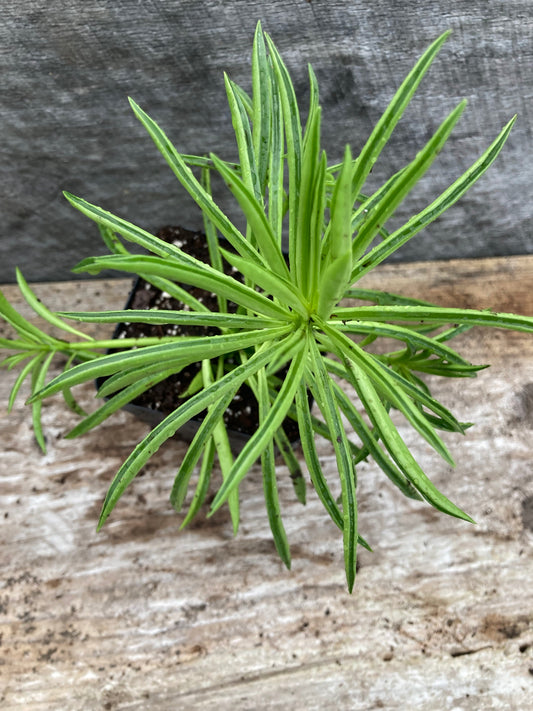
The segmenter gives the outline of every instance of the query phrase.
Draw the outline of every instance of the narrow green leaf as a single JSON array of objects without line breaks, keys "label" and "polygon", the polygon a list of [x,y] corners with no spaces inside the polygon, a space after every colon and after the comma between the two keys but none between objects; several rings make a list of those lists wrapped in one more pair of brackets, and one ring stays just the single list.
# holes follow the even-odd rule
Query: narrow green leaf
[{"label": "narrow green leaf", "polygon": [[172,373],[172,370],[162,370],[160,365],[159,371],[155,374],[139,378],[133,383],[122,389],[116,394],[105,402],[102,406],[88,415],[64,436],[68,439],[72,439],[84,434],[100,424],[108,418],[114,413],[125,406],[151,387],[162,381]]},{"label": "narrow green leaf", "polygon": [[302,131],[299,110],[293,85],[286,67],[270,37],[265,34],[273,69],[274,94],[277,93],[282,110],[285,133],[286,147],[286,157],[288,169],[289,231],[289,259],[291,271],[295,278],[294,272],[297,260],[295,249],[296,245],[295,236],[297,225],[298,210],[301,176]]},{"label": "narrow green leaf", "polygon": [[184,529],[193,519],[196,515],[204,502],[207,495],[213,469],[215,450],[215,446],[212,439],[206,443],[197,484],[195,492],[189,508],[185,517],[179,528]]},{"label": "narrow green leaf", "polygon": [[[35,344],[28,349],[26,349],[21,353],[16,353],[6,357],[5,359],[0,362],[0,367],[3,367],[10,371],[28,358],[30,358],[32,353],[40,352],[43,350],[35,348]],[[0,348],[15,348],[20,347],[16,341],[8,341],[5,339],[0,339]]]},{"label": "narrow green leaf", "polygon": [[[315,435],[319,435],[331,442],[331,434],[327,427],[322,421],[310,414],[310,408],[307,402],[307,413],[308,421],[304,416],[310,427],[309,431],[310,435],[308,442],[310,446],[310,450],[306,454],[306,448],[302,436],[302,445],[312,482],[321,500],[333,521],[342,531],[343,527],[343,520],[342,515],[330,491],[321,468],[315,446]],[[348,439],[348,445],[354,457],[360,455],[361,449]],[[372,549],[361,535],[357,533],[357,543],[372,552]],[[314,381],[314,376],[311,375],[311,379],[306,385],[311,391]],[[296,417],[296,413],[289,410],[289,413]],[[300,414],[297,418],[301,424]]]},{"label": "narrow green leaf", "polygon": [[[309,142],[313,142],[317,139],[315,134],[316,128],[315,124],[316,115],[320,107],[318,82],[314,71],[310,63],[308,64],[309,90],[309,108],[305,128],[303,135],[303,152],[306,151]],[[318,159],[319,153],[317,149],[315,157]]]},{"label": "narrow green leaf", "polygon": [[[141,379],[161,372],[162,366],[158,359],[153,362],[142,366],[129,369],[127,368],[112,375],[102,378],[98,378],[96,382],[101,383],[97,389],[96,398],[107,398],[120,390]],[[170,360],[165,362],[165,371],[168,375],[175,375],[181,372],[187,366],[183,361],[179,359],[175,361]]]},{"label": "narrow green leaf", "polygon": [[382,470],[394,485],[398,487],[405,496],[415,499],[420,499],[420,497],[410,482],[386,455],[381,449],[377,441],[375,433],[370,429],[342,389],[334,382],[333,387],[337,403],[363,444],[367,454],[370,454],[376,463]]},{"label": "narrow green leaf", "polygon": [[342,494],[343,534],[344,560],[348,590],[352,593],[356,572],[357,536],[357,507],[355,470],[346,434],[340,416],[333,392],[332,383],[326,369],[315,340],[310,338],[310,349],[311,365],[315,382],[312,391],[330,432],[335,452]]},{"label": "narrow green leaf", "polygon": [[461,334],[469,330],[473,327],[469,325],[462,325],[456,326],[450,328],[435,335],[434,339],[440,342],[445,342],[452,339]]},{"label": "narrow green leaf", "polygon": [[[216,227],[207,214],[202,213],[202,215],[208,248],[210,263],[213,268],[223,273],[223,267],[222,258],[219,251],[219,242]],[[210,170],[207,168],[202,168],[201,177],[201,183],[203,188],[211,195],[211,183]],[[219,313],[225,313],[228,311],[227,304],[227,299],[219,294],[217,294],[217,302]]]},{"label": "narrow green leaf", "polygon": [[[276,550],[287,568],[291,568],[291,559],[289,545],[285,529],[282,522],[277,484],[273,442],[271,437],[261,453],[261,460],[263,480],[263,488],[268,518]],[[265,424],[271,407],[265,370],[261,369],[257,374],[257,387],[259,418],[259,428]]]},{"label": "narrow green leaf", "polygon": [[[166,440],[173,436],[178,429],[186,422],[213,403],[219,401],[231,390],[235,391],[242,383],[266,363],[270,357],[270,349],[265,348],[255,354],[244,364],[236,368],[182,404],[159,424],[155,426],[147,436],[138,444],[117,472],[108,490],[103,506],[98,525],[99,530],[113,509],[123,492],[150,458]],[[290,337],[277,346],[282,347],[292,339]]]},{"label": "narrow green leaf", "polygon": [[321,237],[324,232],[324,227],[326,200],[325,184],[326,170],[326,154],[323,152],[317,169],[314,184],[312,200],[311,217],[309,225],[308,254],[307,259],[308,267],[307,292],[308,298],[316,309],[317,306],[317,295],[319,287],[322,246]]},{"label": "narrow green leaf", "polygon": [[[399,386],[416,402],[421,406],[426,407],[434,412],[441,420],[447,424],[448,431],[464,433],[464,429],[459,421],[453,415],[449,410],[431,396],[420,380],[416,379],[417,383],[404,377],[401,373],[382,365],[390,377],[398,382]],[[427,413],[423,414],[427,419]],[[413,375],[408,371],[411,378]]]},{"label": "narrow green leaf", "polygon": [[314,213],[314,208],[320,208],[320,202],[315,206],[314,201],[315,182],[321,158],[320,143],[321,111],[318,101],[318,89],[315,76],[311,68],[309,68],[310,85],[311,89],[310,107],[303,142],[300,190],[299,201],[297,206],[298,212],[294,237],[296,241],[295,254],[296,261],[295,265],[296,283],[303,293],[310,296],[309,283],[311,260],[314,267],[318,260],[321,232],[311,233],[311,222],[321,222]]},{"label": "narrow green leaf", "polygon": [[331,216],[328,248],[327,252],[322,254],[322,263],[319,284],[318,301],[316,311],[321,318],[329,318],[331,311],[341,298],[349,285],[352,263],[351,215],[353,202],[351,198],[350,188],[352,172],[352,163],[350,150],[347,145],[345,152],[343,165],[339,176],[336,182],[330,210]]},{"label": "narrow green leaf", "polygon": [[487,365],[475,366],[477,365],[467,366],[452,364],[443,364],[441,360],[428,359],[426,360],[416,360],[411,362],[409,366],[410,370],[435,375],[441,377],[476,377],[477,372],[488,367]]},{"label": "narrow green leaf", "polygon": [[[81,417],[86,417],[88,413],[81,407],[74,397],[70,389],[66,388],[62,390],[63,398],[70,410]],[[63,371],[69,370],[75,358],[75,354],[72,354],[64,366]]]},{"label": "narrow green leaf", "polygon": [[244,307],[258,313],[277,319],[281,318],[287,320],[291,318],[288,310],[270,300],[247,286],[207,265],[198,266],[191,264],[181,264],[172,260],[168,260],[153,256],[136,256],[124,257],[112,255],[113,256],[87,258],[78,264],[73,271],[77,273],[87,271],[93,274],[108,268],[126,272],[137,273],[141,271],[145,274],[160,276],[181,281],[222,295]]},{"label": "narrow green leaf", "polygon": [[[228,477],[223,483],[212,504],[211,514],[215,512],[226,499],[233,487],[237,486],[269,442],[282,422],[294,398],[295,392],[302,377],[305,363],[307,336],[306,332],[300,330],[292,335],[292,340],[299,340],[301,345],[299,352],[294,355],[286,377],[279,391],[278,396],[272,405],[267,417],[259,428],[245,445],[234,463],[233,468]],[[291,344],[288,340],[286,346],[287,350]]]},{"label": "narrow green leaf", "polygon": [[452,349],[437,341],[417,333],[411,329],[377,321],[357,320],[334,319],[327,323],[342,332],[348,333],[371,334],[380,337],[387,337],[402,341],[408,344],[414,349],[424,349],[450,362],[465,365],[471,365]]},{"label": "narrow green leaf", "polygon": [[[278,428],[274,436],[274,441],[284,459],[285,463],[289,470],[290,477],[297,497],[302,504],[306,504],[306,483],[298,459],[293,451],[293,447],[286,434],[283,427]],[[282,381],[276,377],[272,377],[271,373],[277,373],[287,360],[291,360],[294,354],[299,348],[299,344],[296,342],[292,350],[289,349],[283,352],[282,356],[269,363],[265,370],[267,378],[270,401],[274,401]],[[257,382],[257,378],[252,378],[247,382],[258,401],[259,399],[259,390]],[[287,416],[292,417],[296,420],[296,415],[292,406],[287,411]],[[246,354],[242,353],[242,357],[246,360]]]},{"label": "narrow green leaf", "polygon": [[158,346],[149,346],[130,351],[102,356],[98,361],[79,364],[66,373],[60,374],[30,400],[43,399],[63,389],[100,377],[112,374],[119,371],[159,362],[164,369],[168,361],[177,361],[182,358],[184,363],[210,358],[230,352],[269,341],[274,341],[288,334],[291,326],[278,328],[264,329],[242,333],[214,336],[204,336],[187,338],[181,337],[176,338],[176,342]]},{"label": "narrow green leaf", "polygon": [[[171,243],[162,240],[143,229],[83,199],[65,191],[64,195],[71,205],[101,226],[119,233],[128,241],[135,243],[156,255],[163,257],[172,256],[179,261],[195,262],[195,260]],[[128,256],[121,253],[111,257],[119,258]]]},{"label": "narrow green leaf", "polygon": [[329,515],[338,528],[343,530],[344,523],[343,516],[337,505],[328,485],[321,467],[315,444],[315,436],[307,396],[306,385],[303,380],[299,386],[296,396],[296,402],[298,417],[298,422],[301,442],[305,460],[307,465],[310,477],[315,490]]},{"label": "narrow green leaf", "polygon": [[295,494],[299,502],[304,505],[306,504],[306,482],[299,462],[294,452],[293,447],[283,428],[281,426],[277,431],[274,438],[276,444],[287,466]]},{"label": "narrow green leaf", "polygon": [[60,319],[52,312],[39,300],[26,281],[18,268],[16,268],[16,277],[19,288],[26,301],[35,312],[50,324],[86,340],[93,341],[91,337],[84,333],[75,329],[71,326]]},{"label": "narrow green leaf", "polygon": [[271,76],[261,24],[258,21],[254,37],[252,57],[252,85],[253,89],[252,106],[253,148],[258,179],[258,194],[264,195],[265,191],[270,157],[272,108],[271,91]]},{"label": "narrow green leaf", "polygon": [[209,409],[193,439],[189,446],[176,475],[170,496],[170,500],[173,506],[177,511],[181,510],[182,505],[185,498],[189,481],[195,467],[202,454],[205,450],[207,443],[211,441],[211,437],[215,428],[220,421],[233,398],[239,386],[237,385],[226,391]]},{"label": "narrow green leaf", "polygon": [[130,253],[124,246],[113,230],[106,226],[98,224],[98,228],[103,241],[111,253],[116,254],[121,254],[126,255]]},{"label": "narrow green leaf", "polygon": [[389,237],[366,254],[362,256],[359,262],[355,264],[352,273],[352,283],[380,263],[425,227],[436,219],[451,206],[481,177],[494,161],[501,150],[516,119],[515,115],[495,140],[477,161],[447,189],[427,207],[413,217],[403,226],[391,233]]},{"label": "narrow green leaf", "polygon": [[336,305],[343,297],[344,292],[348,283],[351,270],[352,260],[351,253],[349,251],[334,261],[331,261],[322,269],[319,280],[318,295],[316,312],[322,319],[328,319]]},{"label": "narrow green leaf", "polygon": [[108,323],[119,323],[123,322],[172,325],[203,326],[217,327],[221,329],[242,329],[265,328],[273,326],[282,326],[284,322],[272,318],[233,313],[219,313],[215,312],[199,313],[184,311],[147,309],[89,312],[58,312],[62,317],[85,322]]},{"label": "narrow green leaf", "polygon": [[381,118],[376,125],[360,154],[356,161],[356,165],[352,183],[352,193],[354,197],[360,192],[382,149],[385,145],[419,85],[421,80],[443,44],[451,32],[447,31],[440,36],[424,53],[404,80]]},{"label": "narrow green leaf", "polygon": [[[36,362],[32,372],[32,384],[31,382],[32,393],[39,391],[43,387],[46,376],[54,355],[52,352],[45,358],[43,353],[42,361]],[[43,453],[46,453],[46,443],[42,428],[41,414],[42,406],[42,401],[37,401],[32,404],[32,419],[35,438]]]},{"label": "narrow green leaf", "polygon": [[[247,92],[238,85],[234,83],[233,86],[234,91],[238,96],[250,120],[252,119],[253,109],[252,100]],[[240,173],[240,164],[232,164],[231,162],[227,162],[228,167],[232,167]],[[212,163],[208,164],[212,167]]]},{"label": "narrow green leaf", "polygon": [[54,339],[29,322],[14,309],[0,290],[0,316],[15,329],[17,333],[23,340],[36,343],[40,346],[46,343],[51,344],[57,343],[56,339]]},{"label": "narrow green leaf", "polygon": [[348,363],[353,374],[357,392],[366,411],[380,435],[383,442],[391,455],[398,465],[424,498],[438,510],[453,516],[472,522],[471,518],[443,495],[436,488],[424,473],[401,438],[384,407],[372,383],[367,375],[353,363]]},{"label": "narrow green leaf", "polygon": [[345,293],[344,297],[354,299],[373,302],[378,305],[401,305],[434,306],[432,303],[425,301],[383,291],[358,288],[350,288]]},{"label": "narrow green leaf", "polygon": [[290,307],[306,319],[308,315],[308,309],[301,293],[289,279],[269,269],[261,267],[225,250],[221,248],[220,251],[231,265],[235,267],[245,276],[249,278],[266,293],[271,295],[277,299],[280,303],[285,304]]},{"label": "narrow green leaf", "polygon": [[[179,155],[187,166],[190,166],[209,170],[213,168],[212,162],[208,156],[199,156],[181,153]],[[239,93],[241,100],[246,107],[248,114],[251,115],[251,100],[245,92],[239,87],[235,85]],[[237,172],[240,172],[240,166],[238,163],[228,162],[226,164]]]},{"label": "narrow green leaf", "polygon": [[377,204],[365,214],[365,220],[353,242],[353,258],[354,262],[362,256],[375,237],[381,225],[383,225],[395,211],[404,198],[418,182],[427,171],[444,145],[466,106],[466,100],[463,100],[448,116],[412,162],[403,170],[397,180],[390,181],[388,189]]},{"label": "narrow green leaf", "polygon": [[67,388],[62,391],[63,398],[66,404],[70,410],[79,416],[84,417],[88,414],[79,404],[74,397],[70,389]]},{"label": "narrow green leaf", "polygon": [[289,278],[289,272],[279,244],[261,204],[240,178],[229,171],[215,156],[211,156],[214,164],[230,190],[237,200],[246,217],[264,259],[270,268],[281,276]]},{"label": "narrow green leaf", "polygon": [[201,184],[195,177],[181,156],[158,125],[130,98],[130,104],[135,114],[147,131],[182,185],[196,202],[203,213],[207,214],[217,228],[239,253],[255,261],[260,261],[257,253],[240,232],[214,202],[210,194],[205,191]]},{"label": "narrow green leaf", "polygon": [[341,308],[335,309],[334,318],[339,319],[366,319],[376,321],[388,320],[397,321],[420,321],[427,320],[435,324],[462,324],[472,326],[487,326],[531,333],[533,332],[533,317],[516,314],[494,312],[489,310],[478,310],[442,307],[433,307],[402,305],[396,306],[372,306]]},{"label": "narrow green leaf", "polygon": [[[282,240],[284,205],[284,155],[283,116],[281,104],[281,99],[277,90],[272,90],[271,101],[271,129],[268,174],[268,218],[277,242],[281,248]],[[274,83],[273,69],[269,59],[270,82],[272,87]]]},{"label": "narrow green leaf", "polygon": [[189,397],[193,395],[203,388],[204,386],[203,374],[201,369],[194,377],[187,388],[181,395],[183,397]]},{"label": "narrow green leaf", "polygon": [[18,375],[11,390],[8,402],[7,411],[9,413],[11,412],[18,394],[23,383],[29,374],[38,369],[39,365],[45,355],[40,352],[28,361]]},{"label": "narrow green leaf", "polygon": [[[228,432],[223,418],[222,417],[213,429],[212,437],[218,457],[223,480],[227,478],[233,464],[234,459],[228,435]],[[232,492],[228,498],[228,505],[232,522],[234,536],[238,531],[240,519],[240,510],[239,491],[237,487]],[[202,360],[202,374],[206,385],[211,385],[213,381],[213,372],[211,366],[211,362],[207,360]],[[217,361],[216,379],[220,379],[223,375],[225,370],[224,365],[224,358],[220,356]],[[241,357],[241,364],[247,362],[247,356]],[[253,376],[246,381],[249,383],[253,380]]]},{"label": "narrow green leaf", "polygon": [[[252,133],[246,111],[238,93],[235,90],[235,85],[224,72],[224,79],[233,126],[237,142],[241,172],[241,178],[244,184],[250,192],[257,200],[261,200],[261,191],[254,152]],[[229,172],[233,179],[236,177],[234,172],[229,168]],[[211,155],[211,160],[215,163]]]},{"label": "narrow green leaf", "polygon": [[343,161],[340,172],[335,184],[330,207],[331,217],[330,235],[328,247],[328,255],[333,261],[341,257],[349,251],[351,247],[351,213],[353,202],[351,198],[349,187],[353,170],[350,147],[346,146]]},{"label": "narrow green leaf", "polygon": [[[323,323],[323,328],[329,340],[329,346],[333,351],[337,352],[341,358],[355,364],[367,374],[383,396],[396,408],[401,411],[410,423],[439,454],[446,461],[452,466],[455,466],[453,460],[445,444],[412,401],[398,385],[397,381],[393,377],[372,354],[367,353],[341,332]],[[318,339],[323,340],[321,335],[317,334]]]}]

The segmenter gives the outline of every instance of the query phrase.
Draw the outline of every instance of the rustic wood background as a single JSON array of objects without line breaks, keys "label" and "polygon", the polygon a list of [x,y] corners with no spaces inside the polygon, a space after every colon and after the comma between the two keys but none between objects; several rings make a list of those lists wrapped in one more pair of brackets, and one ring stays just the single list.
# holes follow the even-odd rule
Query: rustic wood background
[{"label": "rustic wood background", "polygon": [[[213,150],[230,159],[235,153],[222,78],[222,70],[249,89],[251,39],[258,18],[273,36],[291,71],[304,108],[307,98],[307,62],[312,62],[319,79],[324,110],[324,143],[331,161],[339,159],[346,142],[359,149],[413,62],[437,35],[449,27],[454,32],[421,86],[419,94],[374,171],[374,187],[412,158],[445,116],[465,96],[470,104],[443,154],[399,216],[406,218],[434,197],[473,162],[515,112],[520,117],[498,163],[455,208],[397,255],[404,260],[533,253],[531,189],[533,174],[531,98],[533,94],[533,19],[530,0],[491,1],[423,0],[311,0],[149,0],[145,2],[85,0],[3,0],[0,22],[0,48],[2,161],[0,167],[0,281],[13,281],[17,263],[30,280],[65,280],[77,260],[102,250],[96,227],[69,206],[60,193],[65,188],[150,229],[173,223],[197,229],[201,218],[130,111],[126,96],[130,95],[164,127],[181,151],[202,153]],[[228,209],[233,209],[223,188],[216,195]]]},{"label": "rustic wood background", "polygon": [[[493,363],[474,380],[435,382],[434,391],[461,419],[477,423],[464,437],[446,437],[458,464],[453,471],[406,428],[401,428],[419,461],[438,486],[477,520],[476,527],[439,514],[425,504],[405,500],[370,463],[359,466],[360,529],[374,547],[373,554],[362,551],[354,595],[346,594],[340,537],[311,490],[306,508],[295,503],[286,469],[279,465],[282,510],[291,543],[294,569],[285,571],[272,545],[262,498],[260,473],[254,468],[242,484],[242,526],[235,539],[225,511],[179,532],[181,518],[171,510],[167,494],[185,446],[172,442],[155,457],[128,490],[101,534],[94,527],[105,491],[119,465],[147,428],[124,412],[80,440],[64,441],[70,418],[59,399],[48,400],[43,411],[49,453],[43,456],[34,444],[28,411],[20,402],[8,418],[5,410],[12,374],[0,375],[0,540],[0,707],[4,711],[131,711],[289,709],[312,711],[335,708],[345,711],[526,711],[533,697],[533,615],[531,591],[533,576],[533,338],[515,333],[474,329],[460,338],[456,347],[474,362]],[[533,313],[533,257],[383,266],[364,280],[369,287],[382,287],[439,303]],[[83,303],[90,308],[118,308],[129,286],[121,280],[37,285],[39,296],[53,308]],[[334,458],[327,442],[318,451],[331,478],[336,479]],[[92,388],[82,389],[81,399],[91,407]],[[7,286],[5,294],[18,303],[15,287]]]}]

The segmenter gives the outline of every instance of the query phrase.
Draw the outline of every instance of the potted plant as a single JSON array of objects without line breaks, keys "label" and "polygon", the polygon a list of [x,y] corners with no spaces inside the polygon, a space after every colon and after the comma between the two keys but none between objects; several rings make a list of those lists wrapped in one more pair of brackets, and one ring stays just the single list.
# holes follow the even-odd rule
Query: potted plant
[{"label": "potted plant", "polygon": [[[340,163],[329,166],[320,143],[321,112],[316,77],[309,67],[310,105],[304,129],[290,76],[270,37],[258,25],[253,43],[251,96],[225,76],[225,83],[240,160],[232,164],[213,154],[203,157],[180,154],[154,120],[130,99],[130,105],[177,177],[203,212],[209,265],[188,253],[178,244],[164,240],[78,197],[65,193],[71,204],[96,222],[111,255],[83,260],[73,271],[94,274],[109,268],[138,276],[180,302],[183,308],[53,313],[40,302],[17,270],[18,284],[29,305],[51,325],[62,330],[61,339],[33,326],[0,295],[0,313],[18,333],[14,339],[2,339],[0,345],[11,352],[2,364],[21,369],[10,396],[10,408],[25,378],[31,378],[31,404],[36,437],[44,449],[40,415],[42,399],[61,392],[69,406],[80,412],[70,388],[97,378],[103,405],[80,420],[66,437],[81,436],[154,385],[198,363],[179,404],[150,430],[119,469],[105,497],[98,527],[103,525],[123,492],[156,450],[195,416],[201,419],[176,476],[170,499],[178,511],[184,504],[193,472],[199,463],[198,481],[184,523],[189,521],[205,500],[216,456],[223,479],[211,505],[210,514],[227,502],[236,531],[239,517],[238,485],[258,458],[261,463],[266,507],[276,548],[289,568],[289,546],[280,514],[276,481],[275,444],[285,458],[303,501],[303,478],[282,426],[287,419],[296,423],[307,471],[314,490],[342,534],[348,590],[354,585],[357,545],[367,546],[357,527],[356,464],[369,456],[406,496],[425,500],[442,512],[470,521],[470,517],[436,489],[413,457],[388,414],[396,408],[446,462],[454,463],[437,430],[464,433],[468,427],[432,396],[422,377],[425,372],[446,377],[472,377],[482,367],[470,364],[447,344],[455,335],[477,325],[533,332],[533,317],[442,307],[392,294],[358,288],[357,281],[455,203],[490,166],[504,145],[515,119],[511,120],[478,160],[429,205],[389,234],[384,226],[403,199],[431,165],[465,108],[464,100],[448,116],[415,158],[372,194],[363,192],[369,173],[449,31],[430,45],[404,81],[356,159],[348,146]],[[253,394],[259,420],[239,453],[232,451],[224,417],[243,385]],[[175,329],[171,334],[95,341],[68,322],[160,324]],[[246,216],[246,230],[242,233],[213,201],[209,180],[213,171],[222,177]],[[317,435],[329,439],[335,453],[342,495],[337,501],[322,471],[315,443]],[[389,353],[371,352],[365,347],[381,337],[398,341],[398,348]],[[60,353],[68,359],[63,372],[47,383],[46,375],[52,359]],[[216,329],[205,334],[184,336],[177,331],[183,326]],[[192,289],[206,290],[214,299],[208,308]],[[125,245],[130,242],[146,249],[147,255],[131,254]],[[353,443],[344,429],[343,416],[361,441]],[[288,259],[282,253],[282,233],[288,234]],[[311,410],[309,392],[316,402],[316,416]]]}]

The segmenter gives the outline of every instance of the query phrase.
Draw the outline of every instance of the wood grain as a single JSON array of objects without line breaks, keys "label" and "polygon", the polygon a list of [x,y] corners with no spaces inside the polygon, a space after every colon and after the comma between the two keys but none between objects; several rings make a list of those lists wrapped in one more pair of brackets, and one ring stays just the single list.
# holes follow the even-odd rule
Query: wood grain
[{"label": "wood grain", "polygon": [[[69,711],[165,709],[312,709],[450,711],[528,709],[533,688],[533,612],[531,602],[533,519],[533,339],[522,335],[476,328],[460,338],[459,350],[472,360],[493,363],[474,380],[434,383],[435,393],[463,419],[477,423],[465,436],[445,438],[458,462],[455,471],[440,462],[428,447],[399,423],[417,458],[438,486],[477,520],[475,527],[439,514],[423,504],[404,500],[370,462],[359,467],[360,527],[375,552],[362,551],[354,595],[346,594],[340,537],[311,491],[305,508],[295,503],[286,469],[278,466],[282,509],[291,544],[293,567],[289,573],[279,562],[268,531],[259,472],[254,468],[242,484],[242,526],[235,539],[225,510],[180,532],[180,517],[171,510],[167,494],[185,446],[175,441],[160,451],[128,490],[104,529],[97,535],[94,528],[105,489],[119,465],[147,428],[124,412],[77,441],[63,440],[71,419],[59,399],[48,401],[43,412],[49,453],[41,456],[34,442],[27,410],[19,403],[8,417],[4,409],[12,374],[0,373],[1,455],[0,706],[4,711]],[[491,260],[427,263],[380,268],[365,285],[430,299],[444,305],[503,306],[532,314],[533,257]],[[54,309],[87,298],[89,308],[115,308],[123,303],[127,282],[100,281],[37,285],[38,295]],[[320,458],[334,481],[336,468],[329,445],[319,443]],[[91,407],[91,387],[81,389],[81,400]],[[15,287],[5,288],[8,298],[16,299]]]},{"label": "wood grain", "polygon": [[[533,19],[530,0],[447,2],[440,0],[311,0],[151,0],[146,2],[85,0],[3,0],[0,27],[0,74],[2,81],[0,116],[3,158],[0,175],[0,200],[2,219],[0,282],[14,281],[14,269],[17,264],[32,281],[66,280],[74,263],[102,248],[96,227],[70,207],[60,193],[65,189],[152,231],[171,223],[197,230],[203,224],[199,213],[132,114],[126,98],[130,96],[161,125],[181,152],[205,154],[214,151],[225,159],[234,159],[236,150],[223,82],[224,70],[247,90],[251,88],[250,59],[253,32],[258,19],[273,37],[292,75],[304,117],[308,102],[307,62],[312,64],[320,81],[323,143],[331,163],[340,160],[347,142],[357,154],[413,63],[437,36],[449,28],[453,31],[374,170],[368,189],[375,188],[412,159],[462,97],[470,103],[437,162],[397,214],[402,222],[430,202],[477,159],[515,112],[519,118],[498,162],[459,204],[397,254],[400,261],[532,253],[532,167]],[[235,220],[242,217],[225,186],[215,183],[216,198]]]}]

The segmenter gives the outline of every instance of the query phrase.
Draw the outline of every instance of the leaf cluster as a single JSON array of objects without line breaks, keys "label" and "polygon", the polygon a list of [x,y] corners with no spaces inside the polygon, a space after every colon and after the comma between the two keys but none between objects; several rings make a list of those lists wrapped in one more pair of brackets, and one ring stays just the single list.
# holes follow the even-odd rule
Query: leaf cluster
[{"label": "leaf cluster", "polygon": [[[18,333],[14,340],[2,339],[0,345],[13,352],[2,364],[22,367],[10,397],[10,408],[24,379],[31,375],[32,405],[37,437],[44,448],[40,417],[42,399],[62,392],[68,404],[78,410],[70,391],[76,385],[106,376],[97,394],[104,403],[81,419],[67,437],[84,434],[158,382],[198,361],[202,368],[192,395],[143,438],[120,468],[108,489],[98,524],[102,526],[122,494],[152,455],[192,417],[204,418],[176,474],[170,500],[179,511],[186,501],[194,470],[199,474],[183,525],[189,522],[204,503],[216,458],[223,476],[208,515],[228,503],[235,531],[239,522],[239,485],[257,459],[261,464],[266,508],[276,547],[284,563],[290,567],[290,550],[281,515],[275,464],[275,446],[285,460],[299,499],[305,503],[305,479],[281,425],[287,416],[297,421],[309,480],[332,520],[341,531],[348,590],[354,585],[357,545],[369,546],[358,533],[356,464],[370,456],[394,485],[410,498],[423,499],[442,512],[470,521],[470,517],[437,490],[409,451],[389,413],[396,409],[447,463],[454,463],[438,431],[463,433],[469,428],[433,397],[422,379],[424,372],[445,377],[473,377],[481,367],[470,364],[448,345],[453,336],[478,325],[533,332],[533,318],[487,311],[442,308],[426,302],[356,287],[357,281],[454,204],[492,164],[510,133],[514,117],[472,166],[428,205],[391,233],[385,227],[397,208],[432,164],[464,110],[464,101],[454,108],[414,158],[371,195],[364,192],[368,175],[449,32],[442,35],[426,50],[402,84],[356,158],[348,145],[340,163],[329,165],[321,143],[321,111],[317,79],[309,66],[310,101],[304,126],[290,75],[272,40],[258,25],[252,52],[252,90],[250,95],[225,75],[225,84],[238,151],[238,162],[231,163],[214,154],[202,157],[180,153],[156,122],[131,99],[132,109],[180,182],[202,211],[211,262],[209,266],[131,223],[67,192],[69,203],[97,223],[110,255],[82,260],[73,271],[96,274],[105,268],[138,275],[187,304],[182,311],[49,312],[38,300],[18,272],[19,285],[30,306],[52,326],[61,328],[70,340],[53,338],[28,323],[0,296],[0,313]],[[218,335],[96,342],[68,325],[64,319],[96,323],[140,322],[217,327]],[[248,384],[258,402],[259,428],[235,456],[222,416],[242,384]],[[222,177],[246,217],[246,231],[240,231],[212,199],[211,173]],[[316,437],[325,437],[334,447],[339,483],[328,481],[317,452]],[[210,311],[186,290],[192,285],[216,293],[219,310]],[[59,353],[69,358],[63,372],[45,384],[50,360]],[[367,347],[381,337],[398,342],[397,349],[388,353]],[[223,272],[224,260],[242,275],[241,281]],[[131,254],[128,242],[145,248],[147,255]],[[285,365],[289,371],[282,383],[275,374]],[[288,261],[282,250],[282,236],[288,236]],[[317,404],[316,416],[309,405],[309,391]],[[238,305],[237,313],[228,312],[228,301]],[[357,444],[348,435],[345,422],[357,437]]]}]

